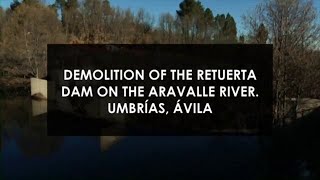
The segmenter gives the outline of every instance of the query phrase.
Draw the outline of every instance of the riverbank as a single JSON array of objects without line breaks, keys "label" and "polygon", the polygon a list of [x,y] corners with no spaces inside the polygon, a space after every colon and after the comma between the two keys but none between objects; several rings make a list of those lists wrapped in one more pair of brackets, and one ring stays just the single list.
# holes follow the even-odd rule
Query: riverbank
[{"label": "riverbank", "polygon": [[1,76],[0,79],[0,97],[8,97],[25,96],[30,95],[30,80],[29,78],[6,76]]},{"label": "riverbank", "polygon": [[26,73],[22,69],[24,68],[17,66],[5,66],[7,67],[2,66],[1,68],[0,66],[0,98],[3,97],[9,97],[26,96],[30,95],[30,79],[31,75]]}]

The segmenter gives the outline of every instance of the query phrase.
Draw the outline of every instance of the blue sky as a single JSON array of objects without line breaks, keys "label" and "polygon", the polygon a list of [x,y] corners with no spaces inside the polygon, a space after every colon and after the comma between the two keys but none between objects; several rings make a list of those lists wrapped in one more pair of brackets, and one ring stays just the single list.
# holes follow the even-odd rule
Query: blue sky
[{"label": "blue sky", "polygon": [[[250,9],[255,7],[261,0],[201,0],[202,4],[206,7],[210,8],[213,11],[214,15],[219,14],[225,13],[225,14],[229,12],[236,20],[239,29],[243,29],[241,21],[241,16]],[[137,10],[142,7],[146,10],[151,13],[157,18],[161,13],[165,12],[169,12],[173,14],[179,9],[179,5],[182,0],[110,0],[110,4],[126,8],[130,8],[136,11]]]},{"label": "blue sky", "polygon": [[[236,20],[239,31],[242,32],[244,28],[242,22],[241,16],[249,10],[254,8],[257,4],[264,0],[200,0],[205,7],[209,7],[213,11],[214,15],[219,14],[225,13],[230,13]],[[161,13],[168,12],[174,14],[178,8],[179,4],[182,0],[110,0],[111,6],[118,6],[122,8],[131,8],[134,12],[141,8],[145,9],[147,11],[152,14],[156,19]],[[13,0],[0,0],[1,6],[4,7],[8,7]],[[320,8],[320,0],[314,0],[315,5],[319,12]],[[51,3],[55,0],[46,0],[47,3]]]}]

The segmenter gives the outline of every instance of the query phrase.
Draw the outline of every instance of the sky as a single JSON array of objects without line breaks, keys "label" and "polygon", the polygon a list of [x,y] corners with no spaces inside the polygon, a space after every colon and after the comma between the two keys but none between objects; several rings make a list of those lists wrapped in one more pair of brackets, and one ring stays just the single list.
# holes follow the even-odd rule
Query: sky
[{"label": "sky", "polygon": [[[242,19],[241,16],[252,9],[258,4],[264,0],[201,0],[204,7],[209,8],[213,11],[214,15],[225,13],[223,14],[230,13],[234,17],[237,23],[239,34],[244,33],[244,27],[242,23]],[[179,10],[179,3],[183,0],[109,0],[112,6],[123,8],[131,8],[135,12],[141,8],[145,9],[145,10],[151,14],[157,19],[160,14],[168,12],[174,14],[178,8]],[[14,0],[0,0],[0,5],[6,8],[10,6],[10,3]],[[314,0],[314,3],[319,12],[320,10],[320,0]],[[47,3],[51,3],[56,0],[46,0]]]},{"label": "sky", "polygon": [[[243,29],[242,24],[242,20],[241,16],[247,11],[253,8],[258,4],[260,0],[201,0],[201,2],[205,8],[210,8],[213,12],[214,15],[219,14],[225,14],[230,13],[235,19],[238,24],[237,25],[239,29]],[[158,17],[161,13],[168,12],[174,14],[179,9],[179,5],[182,0],[110,0],[110,4],[126,8],[130,8],[136,11],[137,10],[142,7],[156,17]]]}]

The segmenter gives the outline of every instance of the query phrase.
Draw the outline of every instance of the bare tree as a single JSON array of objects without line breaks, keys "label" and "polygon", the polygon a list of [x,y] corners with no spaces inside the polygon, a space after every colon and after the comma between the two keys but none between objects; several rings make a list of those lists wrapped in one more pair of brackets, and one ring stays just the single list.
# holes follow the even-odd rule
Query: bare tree
[{"label": "bare tree", "polygon": [[111,27],[112,38],[114,43],[132,43],[134,37],[133,37],[135,30],[134,15],[130,9],[123,10],[119,8],[115,8],[111,18],[111,22],[113,25],[112,29]]},{"label": "bare tree", "polygon": [[257,34],[261,23],[264,24],[269,34],[270,41],[274,46],[274,89],[276,102],[274,111],[277,119],[277,123],[283,124],[285,119],[287,106],[286,103],[286,99],[293,97],[299,98],[302,94],[307,95],[307,89],[302,89],[304,81],[308,81],[305,71],[314,71],[313,66],[308,66],[311,60],[310,52],[319,44],[320,30],[319,24],[317,24],[317,13],[312,0],[267,0],[257,6],[255,10],[244,17],[244,21],[248,29],[251,36]]},{"label": "bare tree", "polygon": [[174,38],[176,33],[176,20],[174,16],[173,16],[169,13],[164,13],[166,14],[162,14],[159,18],[159,24],[160,42],[163,43],[173,43],[175,42]]},{"label": "bare tree", "polygon": [[90,43],[100,43],[103,38],[103,27],[104,29],[103,22],[103,16],[102,1],[100,0],[85,0],[82,5],[81,7],[82,21],[82,27],[83,27],[82,31],[82,35],[85,40],[85,42]]},{"label": "bare tree", "polygon": [[[2,44],[1,43],[3,38],[2,33],[3,27],[4,29],[5,17],[5,12],[2,8],[1,6],[0,9],[0,59],[2,59],[2,53],[1,49],[3,48],[1,48]],[[1,62],[0,65],[0,68],[2,64],[3,65]],[[0,61],[2,62],[4,61]]]},{"label": "bare tree", "polygon": [[[64,14],[63,19],[64,29],[66,37],[71,38],[75,37],[79,37],[81,35],[81,31],[80,31],[82,27],[81,23],[81,19],[82,17],[80,12],[79,11],[77,2],[75,2],[69,5],[67,4],[63,11]],[[72,2],[74,1],[69,1]]]},{"label": "bare tree", "polygon": [[149,41],[150,43],[150,40],[148,39],[153,29],[154,19],[150,14],[143,9],[139,9],[135,16],[135,21],[134,19],[135,27],[135,33],[133,41],[133,43],[145,43]]},{"label": "bare tree", "polygon": [[0,9],[0,40],[2,36],[1,35],[1,30],[3,27],[4,22],[5,18],[5,12],[2,8],[1,6]]},{"label": "bare tree", "polygon": [[63,42],[64,38],[61,34],[61,25],[56,13],[51,9],[40,4],[31,5],[25,4],[21,4],[14,10],[8,19],[3,30],[3,46],[6,58],[13,63],[14,59],[19,67],[22,67],[18,70],[30,74],[33,76],[42,76],[46,75],[46,48],[48,43],[54,43]]}]

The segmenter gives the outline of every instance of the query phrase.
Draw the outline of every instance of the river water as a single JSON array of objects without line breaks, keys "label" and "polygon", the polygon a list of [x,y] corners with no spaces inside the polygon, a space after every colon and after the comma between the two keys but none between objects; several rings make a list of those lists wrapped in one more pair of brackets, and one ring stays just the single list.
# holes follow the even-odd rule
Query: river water
[{"label": "river water", "polygon": [[[42,112],[42,106],[33,104],[30,98],[26,97],[0,100],[0,110],[2,141],[1,158],[3,179],[149,179],[242,179],[246,180],[255,179],[269,179],[264,177],[271,177],[273,173],[270,163],[270,141],[269,137],[245,136],[167,137],[126,137],[110,139],[106,137],[48,137],[46,131],[46,119],[34,117],[32,114]],[[307,177],[306,173],[304,170],[301,177]],[[301,175],[301,171],[297,174],[293,175]]]}]

